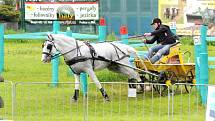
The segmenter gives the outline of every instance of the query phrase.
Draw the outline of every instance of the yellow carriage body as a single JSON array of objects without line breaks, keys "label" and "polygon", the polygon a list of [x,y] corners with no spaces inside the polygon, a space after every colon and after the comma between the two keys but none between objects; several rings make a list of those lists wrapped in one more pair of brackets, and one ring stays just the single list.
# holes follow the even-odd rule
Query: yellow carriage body
[{"label": "yellow carriage body", "polygon": [[177,76],[182,76],[187,74],[189,72],[187,71],[192,71],[193,74],[195,74],[195,64],[193,63],[184,63],[183,57],[183,53],[180,52],[180,43],[178,43],[170,48],[169,54],[162,57],[159,61],[154,64],[147,60],[140,60],[139,58],[135,58],[134,62],[137,68],[138,68],[142,70],[147,70],[153,72],[170,71],[174,72]]},{"label": "yellow carriage body", "polygon": [[[176,44],[170,48],[169,54],[162,57],[159,61],[154,64],[153,64],[148,60],[141,59],[139,58],[135,58],[134,62],[137,68],[138,68],[141,70],[143,70],[154,73],[159,75],[157,79],[148,75],[139,71],[139,73],[143,82],[148,81],[152,83],[154,83],[167,84],[164,86],[160,86],[158,85],[154,87],[161,95],[165,95],[165,92],[168,92],[167,87],[172,85],[176,83],[186,83],[189,85],[185,85],[186,92],[190,93],[191,90],[193,86],[191,85],[196,83],[195,78],[195,64],[193,63],[184,63],[184,58],[183,60],[184,52],[183,54],[180,50],[180,43],[178,43]],[[176,85],[175,88],[171,88],[171,89],[175,90],[171,92],[176,92],[177,88],[178,90],[178,85]]]}]

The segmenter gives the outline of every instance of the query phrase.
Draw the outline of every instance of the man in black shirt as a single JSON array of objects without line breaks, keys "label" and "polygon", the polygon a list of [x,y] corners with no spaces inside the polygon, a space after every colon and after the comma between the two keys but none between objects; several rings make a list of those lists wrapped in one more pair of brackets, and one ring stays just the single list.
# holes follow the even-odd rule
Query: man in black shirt
[{"label": "man in black shirt", "polygon": [[176,42],[177,36],[172,33],[168,25],[163,25],[161,20],[158,18],[154,18],[151,24],[155,30],[149,33],[145,33],[144,36],[152,36],[154,37],[150,40],[145,40],[144,43],[148,44],[152,44],[156,41],[157,41],[157,45],[153,46],[154,47],[149,48],[147,58],[153,63],[157,62],[162,56],[163,55],[168,54],[170,48],[172,44],[174,44]]}]

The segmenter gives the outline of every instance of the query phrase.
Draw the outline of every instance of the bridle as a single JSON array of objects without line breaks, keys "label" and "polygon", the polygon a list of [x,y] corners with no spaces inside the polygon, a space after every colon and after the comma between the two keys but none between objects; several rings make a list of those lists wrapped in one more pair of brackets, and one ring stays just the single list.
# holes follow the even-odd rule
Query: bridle
[{"label": "bridle", "polygon": [[[66,52],[61,54],[62,53],[58,53],[53,55],[51,54],[52,48],[53,47],[58,51],[56,52],[60,52],[59,49],[58,50],[53,41],[53,37],[52,40],[47,40],[43,43],[47,42],[47,41],[52,43],[53,44],[48,44],[47,47],[48,50],[49,48],[49,52],[42,52],[42,54],[47,54],[45,55],[51,56],[51,60],[52,60],[64,55],[76,50],[77,50],[77,52],[81,50],[79,50],[81,46],[84,46],[82,45],[79,46],[77,41],[75,39],[76,45],[76,47]],[[44,48],[44,43],[43,46]]]}]

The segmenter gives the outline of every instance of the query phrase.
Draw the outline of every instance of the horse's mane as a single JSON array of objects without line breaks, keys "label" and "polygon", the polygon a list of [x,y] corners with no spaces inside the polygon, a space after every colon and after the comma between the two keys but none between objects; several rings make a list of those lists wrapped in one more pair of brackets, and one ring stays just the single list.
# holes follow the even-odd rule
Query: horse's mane
[{"label": "horse's mane", "polygon": [[67,36],[63,34],[52,34],[53,40],[54,41],[56,42],[54,43],[58,43],[58,42],[62,43],[62,42],[67,45],[70,46],[72,44],[73,45],[77,44],[74,42],[79,41],[75,39],[75,38]]},{"label": "horse's mane", "polygon": [[70,41],[74,41],[75,39],[75,38],[67,36],[63,34],[52,34],[52,35],[55,41],[56,40],[59,41],[57,40]]}]

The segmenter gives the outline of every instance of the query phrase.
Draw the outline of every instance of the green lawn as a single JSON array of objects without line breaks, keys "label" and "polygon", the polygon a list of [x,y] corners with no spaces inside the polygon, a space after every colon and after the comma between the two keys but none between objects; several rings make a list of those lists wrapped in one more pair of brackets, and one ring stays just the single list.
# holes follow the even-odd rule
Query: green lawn
[{"label": "green lawn", "polygon": [[[89,93],[89,98],[88,108],[89,120],[104,121],[108,120],[121,121],[143,120],[150,121],[167,121],[169,117],[175,121],[192,120],[204,121],[205,115],[205,109],[199,102],[197,93],[187,94],[179,94],[175,95],[173,101],[171,97],[170,105],[174,103],[173,115],[171,109],[168,116],[168,98],[159,96],[155,91],[154,93],[148,92],[137,96],[137,98],[127,98],[127,86],[119,85],[105,85],[106,89],[110,96],[112,101],[108,103],[103,101],[99,91],[96,89],[94,84],[90,84]],[[37,121],[41,120],[48,121],[57,121],[61,120],[70,121],[72,120],[77,121],[83,121],[83,116],[84,108],[82,104],[82,93],[78,103],[73,103],[70,99],[73,93],[74,84],[69,85],[65,84],[59,85],[57,88],[53,87],[49,84],[18,84],[16,87],[16,105],[14,117],[15,121]],[[20,82],[51,82],[51,64],[45,64],[40,61],[42,48],[41,49],[42,41],[32,41],[5,41],[5,70],[2,74],[5,79],[15,83]],[[0,118],[7,118],[11,119],[11,89],[9,84],[3,84],[1,90],[4,94],[6,104],[4,109],[0,109]],[[96,73],[101,81],[111,82],[115,81],[120,82],[127,82],[127,78],[122,75],[117,74],[104,70]],[[62,58],[61,59],[59,69],[59,82],[75,82]],[[192,63],[193,61],[194,47],[190,45],[184,45],[181,47],[182,51],[188,50],[192,52]],[[209,83],[214,85],[215,81],[213,76],[214,70],[210,70]],[[214,55],[215,48],[212,46],[208,46],[210,56]],[[188,99],[190,99],[190,107],[188,110]]]}]

